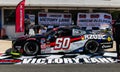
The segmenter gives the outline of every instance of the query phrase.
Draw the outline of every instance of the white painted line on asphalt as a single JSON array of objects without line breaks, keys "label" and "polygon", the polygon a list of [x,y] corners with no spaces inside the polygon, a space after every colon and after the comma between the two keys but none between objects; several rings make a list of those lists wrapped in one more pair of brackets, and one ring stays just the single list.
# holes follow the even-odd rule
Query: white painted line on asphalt
[{"label": "white painted line on asphalt", "polygon": [[35,56],[21,56],[20,58],[16,58],[19,59],[29,58],[33,58]]},{"label": "white painted line on asphalt", "polygon": [[12,56],[0,56],[0,60],[1,59],[7,58]]},{"label": "white painted line on asphalt", "polygon": [[63,56],[64,55],[52,55],[48,57],[46,57],[47,59],[52,58],[50,59],[59,58]]},{"label": "white painted line on asphalt", "polygon": [[91,56],[85,55],[78,55],[78,56],[74,58],[89,58]]},{"label": "white painted line on asphalt", "polygon": [[113,57],[117,57],[117,53],[113,53],[105,52],[103,56],[108,56]]}]

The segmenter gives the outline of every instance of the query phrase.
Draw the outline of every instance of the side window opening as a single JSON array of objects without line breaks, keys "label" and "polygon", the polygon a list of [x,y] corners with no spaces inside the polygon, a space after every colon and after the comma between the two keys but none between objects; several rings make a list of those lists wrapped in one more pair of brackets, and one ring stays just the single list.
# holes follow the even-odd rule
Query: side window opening
[{"label": "side window opening", "polygon": [[71,35],[71,30],[67,29],[64,29],[58,32],[60,36],[63,36],[61,37],[66,36],[71,36],[72,34]]},{"label": "side window opening", "polygon": [[77,36],[85,34],[85,31],[83,31],[79,29],[73,29],[72,32],[72,36]]}]

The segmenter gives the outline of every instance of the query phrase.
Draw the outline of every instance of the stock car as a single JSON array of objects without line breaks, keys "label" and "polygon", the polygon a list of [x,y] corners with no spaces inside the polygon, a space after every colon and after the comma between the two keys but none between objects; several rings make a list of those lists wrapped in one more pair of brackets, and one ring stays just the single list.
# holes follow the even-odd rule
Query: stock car
[{"label": "stock car", "polygon": [[112,48],[113,46],[113,39],[111,34],[109,33],[98,32],[94,33],[86,30],[82,30],[82,29],[76,26],[67,26],[63,27],[60,27],[54,28],[51,30],[43,34],[38,34],[31,36],[26,36],[28,35],[19,37],[17,39],[13,40],[12,45],[12,53],[20,53],[24,55],[33,55],[54,53],[77,53],[82,52],[89,53],[93,54],[101,51],[102,50],[109,48]]}]

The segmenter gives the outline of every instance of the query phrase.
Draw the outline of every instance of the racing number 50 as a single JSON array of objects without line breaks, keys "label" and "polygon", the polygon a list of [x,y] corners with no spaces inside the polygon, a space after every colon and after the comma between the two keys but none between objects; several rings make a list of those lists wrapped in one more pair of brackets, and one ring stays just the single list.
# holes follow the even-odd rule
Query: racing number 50
[{"label": "racing number 50", "polygon": [[56,41],[54,50],[61,50],[61,49],[65,50],[69,49],[70,43],[70,38],[57,38]]}]

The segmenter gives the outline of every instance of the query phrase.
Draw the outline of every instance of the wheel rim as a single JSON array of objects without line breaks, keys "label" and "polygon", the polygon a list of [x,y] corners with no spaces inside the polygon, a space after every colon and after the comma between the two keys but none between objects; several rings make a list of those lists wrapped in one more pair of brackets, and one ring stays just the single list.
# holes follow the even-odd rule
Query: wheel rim
[{"label": "wheel rim", "polygon": [[92,41],[88,43],[86,47],[87,49],[90,53],[94,53],[98,51],[99,44],[97,43],[98,42]]},{"label": "wheel rim", "polygon": [[36,44],[38,43],[32,42],[26,42],[24,46],[24,50],[27,55],[33,55],[37,54],[37,53],[39,49],[38,45]]}]

